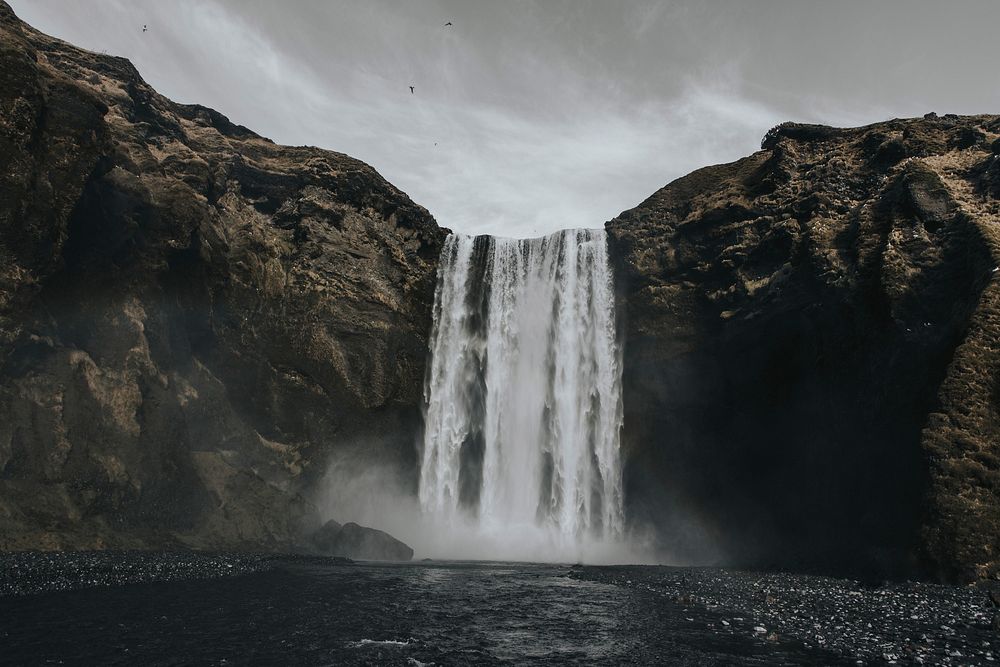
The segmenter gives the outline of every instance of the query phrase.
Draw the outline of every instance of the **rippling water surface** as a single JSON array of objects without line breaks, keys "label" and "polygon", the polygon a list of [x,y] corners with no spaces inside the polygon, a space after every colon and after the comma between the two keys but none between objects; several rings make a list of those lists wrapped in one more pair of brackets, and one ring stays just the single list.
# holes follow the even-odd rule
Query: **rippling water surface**
[{"label": "rippling water surface", "polygon": [[645,589],[580,579],[566,566],[495,563],[342,564],[288,561],[267,572],[211,580],[146,583],[0,598],[0,639],[7,664],[330,664],[440,665],[509,663],[580,664],[833,664],[832,655],[791,643],[755,641],[711,632],[709,611],[698,612]]}]

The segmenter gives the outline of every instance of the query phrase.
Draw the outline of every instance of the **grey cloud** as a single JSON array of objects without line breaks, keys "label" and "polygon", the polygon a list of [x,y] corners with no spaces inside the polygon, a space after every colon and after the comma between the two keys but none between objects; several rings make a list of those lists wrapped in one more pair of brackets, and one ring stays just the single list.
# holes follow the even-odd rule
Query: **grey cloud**
[{"label": "grey cloud", "polygon": [[569,226],[597,226],[694,167],[735,159],[756,149],[765,130],[786,119],[851,125],[930,111],[968,113],[1000,110],[992,34],[1000,16],[1000,2],[969,0],[947,3],[912,1],[812,3],[788,0],[764,2],[606,2],[567,0],[528,2],[305,0],[297,2],[106,0],[12,0],[18,15],[42,30],[91,49],[129,56],[152,85],[177,101],[205,103],[280,143],[317,145],[363,158],[454,230],[515,236],[536,235]]}]

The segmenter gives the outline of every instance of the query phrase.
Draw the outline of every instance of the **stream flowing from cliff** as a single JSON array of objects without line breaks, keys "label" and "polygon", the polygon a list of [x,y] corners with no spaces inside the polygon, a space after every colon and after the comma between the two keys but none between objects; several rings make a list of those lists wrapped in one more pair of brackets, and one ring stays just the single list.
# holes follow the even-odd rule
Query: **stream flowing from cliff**
[{"label": "stream flowing from cliff", "polygon": [[567,230],[538,239],[511,239],[451,234],[442,251],[430,344],[431,362],[425,388],[425,427],[418,494],[423,512],[477,540],[495,538],[506,543],[505,556],[529,559],[586,559],[593,545],[620,540],[623,530],[623,501],[619,438],[622,421],[620,348],[616,332],[613,282],[604,230]]}]

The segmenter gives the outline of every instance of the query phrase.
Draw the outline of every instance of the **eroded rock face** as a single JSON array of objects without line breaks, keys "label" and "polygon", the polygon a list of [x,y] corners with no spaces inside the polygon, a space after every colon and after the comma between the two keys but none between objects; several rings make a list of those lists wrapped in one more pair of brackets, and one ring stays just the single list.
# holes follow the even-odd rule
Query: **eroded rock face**
[{"label": "eroded rock face", "polygon": [[704,168],[674,182],[607,225],[619,267],[627,323],[624,392],[627,469],[631,516],[657,524],[662,541],[678,558],[903,575],[926,574],[955,580],[995,574],[1000,564],[1000,287],[999,116],[929,116],[923,119],[899,120],[850,130],[787,124],[769,132],[761,151],[735,163]]},{"label": "eroded rock face", "polygon": [[175,104],[152,91],[127,60],[84,51],[38,33],[23,23],[0,1],[0,416],[0,549],[184,545],[215,548],[288,549],[315,518],[307,496],[332,448],[356,445],[374,457],[412,464],[433,296],[435,267],[443,235],[429,214],[366,165],[345,155],[312,148],[278,146],[205,107]]}]

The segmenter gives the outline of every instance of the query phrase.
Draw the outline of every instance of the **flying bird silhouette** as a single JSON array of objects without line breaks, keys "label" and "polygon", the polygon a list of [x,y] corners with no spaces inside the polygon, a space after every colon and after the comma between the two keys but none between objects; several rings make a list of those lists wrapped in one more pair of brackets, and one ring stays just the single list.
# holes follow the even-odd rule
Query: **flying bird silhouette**
[{"label": "flying bird silhouette", "polygon": [[446,26],[451,26],[454,24],[450,21],[444,24]]},{"label": "flying bird silhouette", "polygon": [[409,86],[411,93],[412,95],[414,92],[414,86]]},{"label": "flying bird silhouette", "polygon": [[146,32],[147,30],[147,26],[145,23],[142,28],[142,32]]}]

